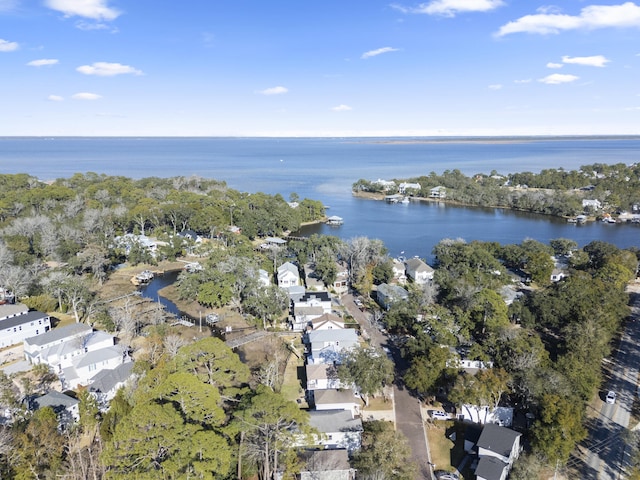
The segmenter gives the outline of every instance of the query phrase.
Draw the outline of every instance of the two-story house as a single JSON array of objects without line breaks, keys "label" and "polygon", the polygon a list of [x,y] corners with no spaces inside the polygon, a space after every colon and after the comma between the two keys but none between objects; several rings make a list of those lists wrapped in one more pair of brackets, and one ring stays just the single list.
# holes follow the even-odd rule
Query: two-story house
[{"label": "two-story house", "polygon": [[31,311],[25,304],[7,304],[0,305],[0,348],[18,344],[23,342],[27,338],[35,336],[46,332],[51,329],[50,317],[45,313],[37,311]]}]

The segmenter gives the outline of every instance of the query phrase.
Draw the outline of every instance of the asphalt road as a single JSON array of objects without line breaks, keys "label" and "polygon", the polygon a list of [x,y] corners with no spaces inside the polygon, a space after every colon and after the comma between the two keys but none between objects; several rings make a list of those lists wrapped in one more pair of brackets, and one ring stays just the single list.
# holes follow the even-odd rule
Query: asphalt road
[{"label": "asphalt road", "polygon": [[[625,470],[630,460],[626,442],[633,403],[638,391],[637,381],[640,362],[640,288],[631,294],[632,308],[631,317],[627,323],[618,348],[610,360],[609,369],[610,375],[600,395],[601,405],[598,413],[587,426],[589,433],[588,438],[582,442],[579,451],[580,455],[572,457],[568,466],[578,469],[581,473],[581,478],[587,480],[616,480],[625,478]],[[608,390],[613,390],[618,395],[615,404],[609,404],[604,401]]]},{"label": "asphalt road", "polygon": [[419,400],[415,397],[404,387],[399,379],[406,366],[401,359],[398,351],[389,341],[388,337],[378,329],[371,319],[371,315],[362,311],[355,305],[353,296],[349,294],[344,294],[341,299],[343,305],[359,324],[372,345],[388,348],[393,356],[394,363],[396,367],[396,381],[394,385],[394,400],[396,424],[396,428],[405,435],[412,450],[412,457],[418,468],[416,480],[432,479],[432,471],[429,465],[430,459],[427,439],[421,414],[421,405]]}]

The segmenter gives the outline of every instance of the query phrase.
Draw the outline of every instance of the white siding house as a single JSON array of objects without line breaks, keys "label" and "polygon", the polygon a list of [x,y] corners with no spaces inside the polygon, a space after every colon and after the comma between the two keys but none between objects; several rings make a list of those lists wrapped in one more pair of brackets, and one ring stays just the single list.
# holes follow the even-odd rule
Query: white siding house
[{"label": "white siding house", "polygon": [[51,328],[50,318],[47,314],[36,311],[29,311],[29,308],[23,304],[5,304],[0,306],[0,348],[21,343],[27,338],[45,333]]},{"label": "white siding house", "polygon": [[280,266],[277,270],[277,281],[279,287],[286,288],[299,285],[300,281],[298,267],[290,262],[286,262]]},{"label": "white siding house", "polygon": [[427,264],[419,258],[411,258],[405,262],[406,270],[406,274],[414,283],[419,284],[426,284],[433,280],[434,276],[434,269]]}]

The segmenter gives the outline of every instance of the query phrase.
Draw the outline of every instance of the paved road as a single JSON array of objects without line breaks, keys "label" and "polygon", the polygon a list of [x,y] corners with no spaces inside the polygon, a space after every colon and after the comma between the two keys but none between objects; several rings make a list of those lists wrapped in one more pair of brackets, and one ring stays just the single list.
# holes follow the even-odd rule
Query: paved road
[{"label": "paved road", "polygon": [[[403,387],[402,383],[396,380],[394,387],[394,397],[396,428],[405,435],[412,450],[412,457],[418,467],[416,480],[432,479],[432,472],[429,466],[430,459],[427,439],[421,414],[421,408],[419,400]],[[406,366],[401,359],[398,351],[390,344],[387,336],[381,333],[371,320],[369,314],[361,311],[355,304],[352,294],[344,294],[341,299],[343,305],[359,324],[370,340],[371,344],[380,347],[387,347],[391,351],[396,367],[396,378],[400,379]]]},{"label": "paved road", "polygon": [[631,318],[627,323],[618,348],[614,353],[609,365],[610,377],[605,384],[607,390],[614,390],[617,394],[616,404],[607,404],[604,400],[607,391],[601,393],[602,402],[598,414],[588,426],[589,436],[581,445],[580,457],[576,456],[570,460],[569,466],[578,468],[581,472],[581,478],[588,480],[616,480],[625,478],[625,470],[630,461],[628,448],[626,448],[625,439],[629,425],[634,398],[638,393],[637,381],[640,362],[640,288],[632,294],[632,309]]}]

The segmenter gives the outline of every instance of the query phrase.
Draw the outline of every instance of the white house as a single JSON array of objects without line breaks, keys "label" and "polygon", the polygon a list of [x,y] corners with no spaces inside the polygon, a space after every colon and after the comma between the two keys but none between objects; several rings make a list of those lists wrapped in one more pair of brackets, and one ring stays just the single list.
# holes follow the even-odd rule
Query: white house
[{"label": "white house", "polygon": [[258,281],[260,285],[264,287],[268,287],[271,283],[271,279],[269,274],[266,270],[262,269],[258,269]]},{"label": "white house", "polygon": [[351,412],[351,416],[358,416],[360,413],[360,399],[350,387],[346,389],[317,389],[309,392],[309,394],[312,398],[312,401],[315,406],[315,410],[319,411],[328,410],[345,410]]},{"label": "white house", "polygon": [[80,385],[86,385],[90,383],[92,378],[101,371],[107,369],[113,369],[126,362],[130,362],[129,358],[125,356],[123,349],[117,345],[112,346],[96,350],[90,351],[79,357],[74,358],[71,365],[62,369],[61,380],[65,388],[75,389]]},{"label": "white house", "polygon": [[43,334],[25,339],[23,343],[25,358],[29,363],[34,364],[41,363],[43,352],[46,357],[48,349],[82,337],[93,331],[91,326],[81,323],[75,323],[53,329]]},{"label": "white house", "polygon": [[493,409],[488,406],[479,406],[467,404],[463,404],[457,411],[456,419],[480,424],[496,424],[501,426],[510,427],[513,423],[513,408],[509,407],[497,407]]},{"label": "white house", "polygon": [[446,198],[446,188],[443,186],[437,186],[435,187],[430,189],[430,191],[429,198],[440,199],[442,199]]},{"label": "white house", "polygon": [[584,199],[583,198],[582,203],[583,208],[590,208],[594,210],[599,210],[603,207],[600,201],[596,199]]},{"label": "white house", "polygon": [[427,264],[419,258],[411,258],[405,262],[406,272],[407,277],[411,279],[414,283],[419,284],[426,284],[433,280],[434,276],[434,269]]},{"label": "white house", "polygon": [[390,181],[381,179],[377,179],[376,181],[372,182],[372,183],[380,186],[384,191],[388,191],[396,188],[396,185],[394,181]]},{"label": "white house", "polygon": [[348,267],[341,263],[337,263],[337,269],[336,278],[333,283],[332,287],[335,292],[339,294],[347,293],[349,285],[349,272]]},{"label": "white house", "polygon": [[277,268],[277,282],[279,287],[286,288],[299,285],[300,281],[298,267],[290,262],[286,262]]},{"label": "white house", "polygon": [[404,182],[399,184],[398,189],[399,193],[405,194],[408,193],[413,193],[417,192],[421,190],[421,185],[418,183],[412,183]]},{"label": "white house", "polygon": [[293,301],[293,316],[294,318],[292,327],[294,331],[303,331],[308,327],[309,323],[323,315],[331,313],[332,308],[331,305],[332,301],[329,293],[324,290],[319,292],[307,292],[301,297]]},{"label": "white house", "polygon": [[321,434],[318,436],[314,436],[314,445],[323,447],[327,449],[345,449],[349,452],[353,452],[359,449],[361,444],[363,428],[361,419],[353,417],[352,413],[348,410],[312,410],[308,412],[309,414],[309,425],[317,430]]},{"label": "white house", "polygon": [[4,304],[0,306],[0,348],[21,343],[27,338],[45,333],[50,330],[51,326],[50,317],[45,313],[37,311],[29,311],[29,308],[23,304]]},{"label": "white house", "polygon": [[308,364],[306,367],[307,391],[346,388],[348,385],[344,385],[337,376],[337,368],[332,364]]},{"label": "white house", "polygon": [[405,264],[401,261],[397,259],[393,259],[392,267],[393,277],[398,284],[403,285],[407,283],[406,269]]},{"label": "white house", "polygon": [[309,364],[331,363],[340,361],[340,355],[343,350],[353,348],[358,345],[358,337],[355,329],[329,329],[325,330],[312,331],[307,334],[307,342],[310,346],[309,350],[311,355],[308,359]]},{"label": "white house", "polygon": [[311,330],[320,330],[341,329],[345,329],[345,324],[344,320],[340,317],[334,314],[330,313],[325,313],[319,317],[312,320],[309,326]]}]

